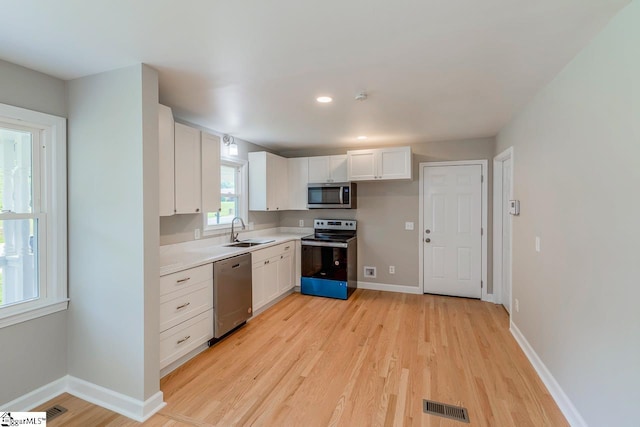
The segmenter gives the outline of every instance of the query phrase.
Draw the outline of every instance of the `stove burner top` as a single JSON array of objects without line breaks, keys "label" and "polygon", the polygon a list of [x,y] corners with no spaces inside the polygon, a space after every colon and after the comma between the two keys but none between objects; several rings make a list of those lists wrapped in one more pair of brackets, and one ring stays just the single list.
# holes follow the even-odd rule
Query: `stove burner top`
[{"label": "stove burner top", "polygon": [[343,243],[356,236],[354,235],[346,236],[334,235],[322,235],[314,234],[302,237],[301,240],[306,241],[313,241],[334,242],[338,242]]},{"label": "stove burner top", "polygon": [[316,219],[314,222],[314,227],[315,233],[301,238],[302,241],[310,241],[332,243],[347,243],[356,237],[356,220],[332,220]]}]

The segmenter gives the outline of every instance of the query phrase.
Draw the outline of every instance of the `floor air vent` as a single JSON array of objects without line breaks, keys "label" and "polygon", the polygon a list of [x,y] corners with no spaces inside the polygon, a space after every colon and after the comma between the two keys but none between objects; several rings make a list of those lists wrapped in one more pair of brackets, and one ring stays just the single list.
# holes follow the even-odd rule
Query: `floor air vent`
[{"label": "floor air vent", "polygon": [[467,423],[469,423],[469,419],[467,409],[460,407],[441,403],[424,399],[423,402],[423,412],[425,413],[439,416]]},{"label": "floor air vent", "polygon": [[67,409],[61,406],[57,405],[54,406],[46,410],[46,414],[47,422],[51,421],[51,420],[60,415],[68,411],[67,410]]}]

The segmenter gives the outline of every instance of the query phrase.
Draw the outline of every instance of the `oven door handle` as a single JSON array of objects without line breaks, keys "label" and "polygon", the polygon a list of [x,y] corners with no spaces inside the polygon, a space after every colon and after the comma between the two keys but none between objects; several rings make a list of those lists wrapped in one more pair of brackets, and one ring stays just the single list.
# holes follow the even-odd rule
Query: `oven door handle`
[{"label": "oven door handle", "polygon": [[347,248],[349,243],[333,242],[309,241],[303,241],[301,242],[302,246],[309,246],[324,247],[343,248]]}]

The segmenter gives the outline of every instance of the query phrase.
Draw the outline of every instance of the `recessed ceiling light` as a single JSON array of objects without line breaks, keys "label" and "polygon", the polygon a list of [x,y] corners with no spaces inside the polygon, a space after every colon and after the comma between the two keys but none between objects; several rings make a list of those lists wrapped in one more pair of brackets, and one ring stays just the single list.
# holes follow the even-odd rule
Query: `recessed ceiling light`
[{"label": "recessed ceiling light", "polygon": [[332,98],[328,96],[321,96],[316,98],[317,102],[324,103],[328,103],[332,102]]},{"label": "recessed ceiling light", "polygon": [[363,140],[367,139],[367,136],[361,135],[356,138],[359,140]]}]

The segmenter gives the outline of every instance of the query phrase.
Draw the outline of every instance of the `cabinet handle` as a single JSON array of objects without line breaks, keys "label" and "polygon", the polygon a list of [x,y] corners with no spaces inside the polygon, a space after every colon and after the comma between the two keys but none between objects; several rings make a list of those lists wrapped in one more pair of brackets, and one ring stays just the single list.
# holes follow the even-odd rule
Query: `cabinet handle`
[{"label": "cabinet handle", "polygon": [[188,277],[186,278],[180,279],[176,281],[177,284],[181,284],[190,280],[190,277]]},{"label": "cabinet handle", "polygon": [[290,246],[287,246],[283,249],[288,250],[290,249]]},{"label": "cabinet handle", "polygon": [[283,259],[283,255],[282,254],[280,258]]},{"label": "cabinet handle", "polygon": [[188,340],[189,338],[190,340],[190,335],[189,335],[185,337],[179,340],[178,340],[176,344],[180,344]]},{"label": "cabinet handle", "polygon": [[265,266],[267,264],[269,264],[269,260],[265,261],[264,262]]},{"label": "cabinet handle", "polygon": [[201,210],[198,208],[197,207],[196,212],[199,212]]},{"label": "cabinet handle", "polygon": [[186,302],[188,303],[185,303],[181,305],[176,307],[176,310],[179,310],[184,308],[190,305],[190,302]]}]

